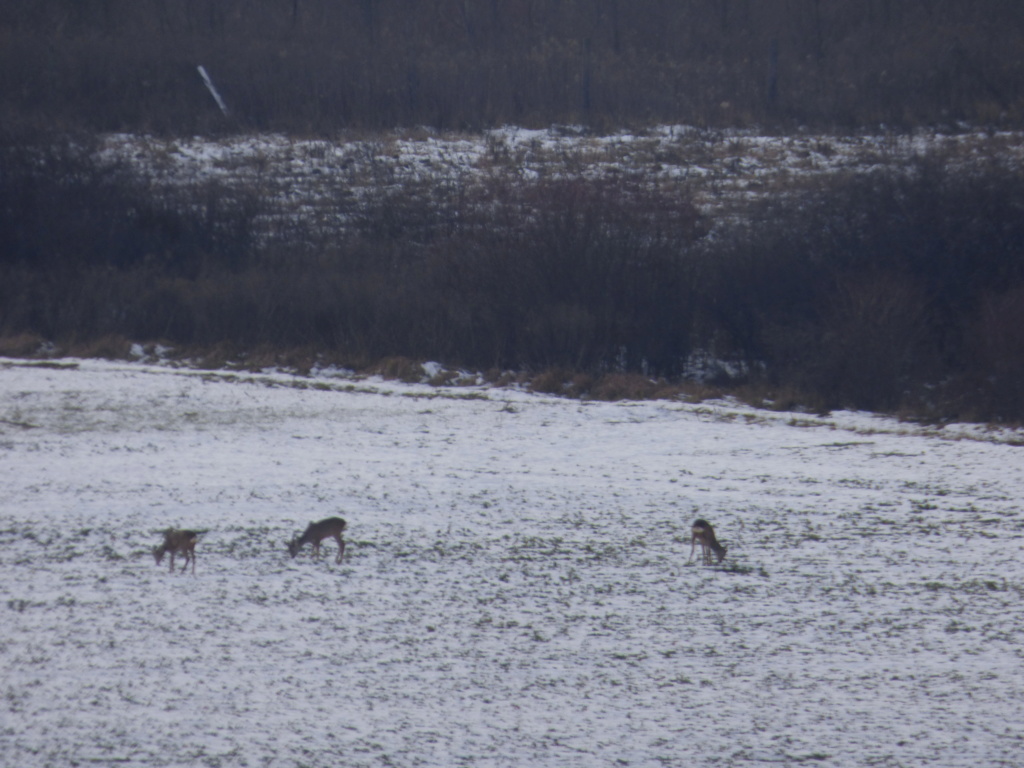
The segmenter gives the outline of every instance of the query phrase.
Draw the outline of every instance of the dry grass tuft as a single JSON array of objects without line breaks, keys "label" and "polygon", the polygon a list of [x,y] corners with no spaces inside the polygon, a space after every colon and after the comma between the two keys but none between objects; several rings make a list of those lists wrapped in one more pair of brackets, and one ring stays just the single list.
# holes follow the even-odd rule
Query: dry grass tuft
[{"label": "dry grass tuft", "polygon": [[554,367],[546,370],[534,376],[530,382],[530,387],[533,391],[544,394],[565,395],[574,374],[569,369],[561,367]]},{"label": "dry grass tuft", "polygon": [[106,335],[95,339],[78,342],[73,342],[68,346],[67,353],[73,357],[115,360],[130,360],[134,359],[132,352],[132,343],[121,335]]},{"label": "dry grass tuft", "polygon": [[591,390],[590,395],[593,399],[610,401],[625,400],[647,400],[675,396],[678,392],[678,388],[673,387],[663,380],[653,380],[640,374],[630,373],[616,373],[603,375],[594,385]]},{"label": "dry grass tuft", "polygon": [[404,383],[419,383],[423,381],[425,376],[422,364],[410,358],[399,356],[386,358],[371,367],[367,372],[374,375],[378,375],[386,379],[398,380]]},{"label": "dry grass tuft", "polygon": [[0,337],[0,357],[29,358],[44,356],[47,348],[47,343],[43,338],[35,334],[24,333]]}]

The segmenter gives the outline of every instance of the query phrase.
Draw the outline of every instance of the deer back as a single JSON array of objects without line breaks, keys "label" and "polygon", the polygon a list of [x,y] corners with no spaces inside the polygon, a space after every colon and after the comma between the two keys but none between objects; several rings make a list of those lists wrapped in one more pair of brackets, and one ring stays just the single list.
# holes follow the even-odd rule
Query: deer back
[{"label": "deer back", "polygon": [[334,517],[309,524],[304,532],[297,542],[299,545],[309,543],[317,543],[328,537],[339,536],[345,529],[347,525],[345,519]]},{"label": "deer back", "polygon": [[192,548],[195,544],[198,537],[198,533],[194,531],[184,530],[176,530],[172,529],[165,532],[162,547],[163,551],[180,551]]}]

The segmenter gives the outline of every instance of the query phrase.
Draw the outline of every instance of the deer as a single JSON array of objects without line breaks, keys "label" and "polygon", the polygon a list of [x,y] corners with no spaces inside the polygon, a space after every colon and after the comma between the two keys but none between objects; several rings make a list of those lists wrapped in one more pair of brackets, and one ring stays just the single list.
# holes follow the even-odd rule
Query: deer
[{"label": "deer", "polygon": [[187,567],[190,559],[192,563],[192,572],[195,576],[195,546],[199,536],[202,532],[169,528],[164,533],[163,543],[152,550],[157,566],[161,563],[165,554],[170,553],[170,572],[173,572],[175,555],[180,552],[184,557],[185,562],[182,568],[183,573]]},{"label": "deer", "polygon": [[345,543],[342,534],[347,525],[344,519],[337,517],[332,517],[316,522],[310,523],[302,535],[297,536],[286,544],[291,557],[295,558],[305,544],[312,544],[314,557],[318,559],[320,555],[320,544],[324,539],[332,537],[337,541],[339,548],[336,562],[341,564],[345,548]]},{"label": "deer", "polygon": [[721,563],[727,552],[727,548],[722,546],[717,540],[712,526],[706,521],[698,518],[692,525],[691,552],[688,562],[692,561],[695,548],[699,541],[702,551],[702,560],[705,565],[711,565],[712,551],[717,557],[717,562]]}]

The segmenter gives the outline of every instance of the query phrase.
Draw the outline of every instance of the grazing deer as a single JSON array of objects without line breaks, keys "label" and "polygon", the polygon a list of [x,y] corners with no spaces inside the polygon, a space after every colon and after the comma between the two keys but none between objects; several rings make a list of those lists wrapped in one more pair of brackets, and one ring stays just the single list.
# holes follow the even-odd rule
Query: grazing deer
[{"label": "grazing deer", "polygon": [[337,541],[339,548],[336,562],[341,563],[345,548],[345,542],[341,534],[346,528],[346,521],[338,517],[333,517],[309,524],[303,534],[292,539],[287,545],[290,554],[294,559],[305,544],[312,544],[314,558],[320,558],[320,543],[327,538],[332,537]]},{"label": "grazing deer", "polygon": [[153,553],[156,564],[160,564],[165,554],[170,553],[170,571],[173,572],[175,555],[179,553],[183,554],[185,561],[182,572],[187,568],[190,559],[192,563],[192,572],[195,576],[195,546],[201,532],[186,530],[178,530],[171,528],[164,532],[164,542],[159,546],[154,548]]},{"label": "grazing deer", "polygon": [[702,560],[705,565],[712,564],[711,560],[712,552],[717,556],[717,562],[721,563],[727,552],[727,548],[723,547],[717,540],[712,526],[705,520],[697,519],[692,526],[691,553],[688,563],[692,560],[696,544],[700,543],[702,551]]}]

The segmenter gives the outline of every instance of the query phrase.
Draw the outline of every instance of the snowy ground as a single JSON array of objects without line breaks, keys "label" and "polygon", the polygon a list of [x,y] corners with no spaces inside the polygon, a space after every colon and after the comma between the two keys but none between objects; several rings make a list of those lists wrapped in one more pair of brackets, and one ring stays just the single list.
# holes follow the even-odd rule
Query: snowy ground
[{"label": "snowy ground", "polygon": [[[0,359],[0,658],[3,664],[0,764],[7,766],[687,766],[694,765],[1019,766],[1024,752],[1024,544],[1022,435],[969,428],[924,429],[858,413],[820,417],[752,411],[733,403],[585,403],[488,388],[439,389],[333,376],[227,373],[99,361],[34,364]],[[347,560],[289,558],[283,542],[310,521],[337,514],[349,520]],[[209,529],[199,544],[196,578],[157,568],[149,552],[170,525]],[[730,553],[724,567],[687,566],[689,524],[697,514],[712,521]]]}]

